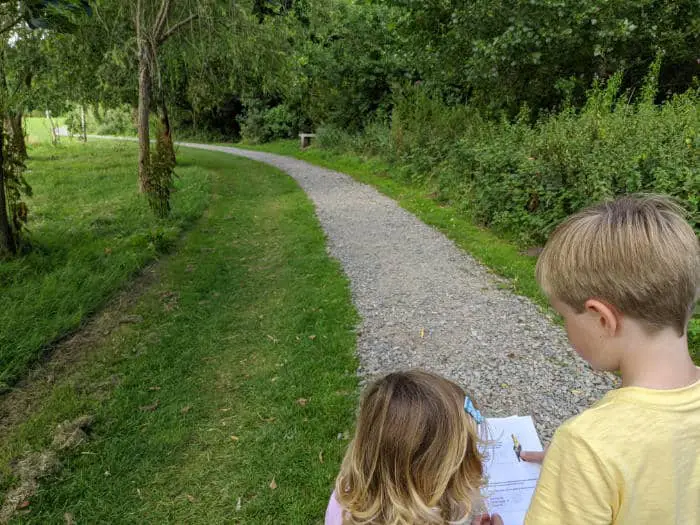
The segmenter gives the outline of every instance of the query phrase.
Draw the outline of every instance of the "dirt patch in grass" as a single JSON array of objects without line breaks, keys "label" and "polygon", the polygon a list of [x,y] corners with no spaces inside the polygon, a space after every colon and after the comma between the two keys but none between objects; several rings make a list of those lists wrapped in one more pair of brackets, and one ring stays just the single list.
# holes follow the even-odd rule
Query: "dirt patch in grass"
[{"label": "dirt patch in grass", "polygon": [[[147,267],[102,309],[94,315],[77,331],[51,345],[43,355],[42,361],[33,367],[24,379],[20,380],[15,386],[0,396],[0,435],[6,434],[11,427],[23,423],[51,390],[57,381],[75,369],[96,349],[103,347],[103,342],[116,330],[125,325],[141,323],[140,316],[129,314],[130,310],[150,287],[158,281],[159,267],[163,259]],[[115,378],[112,382],[114,386],[119,379]],[[105,385],[94,385],[95,388],[101,388]]]},{"label": "dirt patch in grass", "polygon": [[[95,351],[106,347],[104,343],[116,331],[123,327],[143,322],[143,318],[130,312],[140,299],[158,279],[163,258],[147,267],[109,302],[105,307],[88,319],[80,329],[56,342],[47,349],[41,362],[32,368],[26,377],[5,393],[0,395],[0,435],[8,435],[12,428],[22,424],[40,407],[42,402],[51,392],[55,385],[77,370],[92,357]],[[8,523],[15,515],[28,511],[30,498],[35,494],[42,478],[58,473],[61,469],[60,454],[76,448],[87,441],[89,428],[94,419],[91,415],[84,415],[71,421],[66,420],[56,427],[50,447],[40,451],[30,453],[13,461],[12,473],[18,481],[6,494],[0,509],[0,524]],[[84,385],[81,387],[96,392],[106,390],[103,396],[108,397],[108,392],[118,385],[119,378],[112,377],[106,384]]]},{"label": "dirt patch in grass", "polygon": [[13,473],[19,481],[5,496],[5,500],[0,508],[0,524],[8,523],[16,513],[26,512],[29,506],[30,499],[37,491],[40,479],[58,472],[62,466],[59,457],[60,452],[76,448],[88,440],[87,432],[94,419],[91,415],[84,415],[72,421],[65,421],[57,426],[51,446],[43,451],[30,453],[15,462],[13,469]]}]

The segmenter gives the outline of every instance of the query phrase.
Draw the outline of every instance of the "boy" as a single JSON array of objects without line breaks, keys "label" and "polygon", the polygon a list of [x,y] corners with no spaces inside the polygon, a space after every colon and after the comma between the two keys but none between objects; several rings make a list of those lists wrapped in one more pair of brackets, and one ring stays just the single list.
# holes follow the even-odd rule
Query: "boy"
[{"label": "boy", "polygon": [[[553,306],[564,318],[570,343],[594,369],[621,372],[622,388],[608,393],[598,403],[558,428],[544,460],[541,476],[526,519],[526,524],[700,524],[700,369],[695,366],[688,352],[687,327],[700,291],[700,243],[678,206],[661,196],[626,197],[590,208],[568,218],[551,236],[539,258],[536,271],[538,281]],[[522,459],[541,462],[537,454],[523,452]]]}]

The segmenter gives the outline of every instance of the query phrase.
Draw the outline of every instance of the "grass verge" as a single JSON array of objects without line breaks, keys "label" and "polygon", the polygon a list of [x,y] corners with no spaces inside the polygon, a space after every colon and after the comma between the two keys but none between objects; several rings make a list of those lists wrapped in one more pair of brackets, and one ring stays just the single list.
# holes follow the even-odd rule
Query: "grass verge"
[{"label": "grass verge", "polygon": [[[357,180],[371,185],[395,200],[403,207],[414,214],[427,224],[436,227],[461,247],[497,274],[509,280],[515,293],[528,297],[557,317],[538,287],[534,275],[536,257],[525,254],[513,243],[498,236],[487,229],[478,226],[453,207],[437,201],[431,190],[401,182],[390,175],[395,168],[388,163],[376,158],[362,158],[354,155],[338,153],[314,147],[300,150],[298,140],[282,140],[262,145],[235,144],[240,147],[290,156],[321,166],[348,174]],[[689,348],[695,362],[700,366],[700,305],[690,326]]]},{"label": "grass verge", "polygon": [[66,138],[56,148],[30,134],[26,177],[33,189],[33,197],[27,200],[30,212],[29,232],[26,237],[29,245],[21,256],[0,263],[0,390],[14,383],[52,342],[75,329],[143,266],[171,247],[180,234],[200,216],[208,201],[208,173],[187,161],[179,166],[173,203],[173,216],[165,221],[155,221],[143,196],[138,194],[136,180],[137,152],[132,144],[98,141],[82,144]]},{"label": "grass verge", "polygon": [[0,467],[5,489],[17,483],[16,458],[50,448],[56,424],[88,413],[95,417],[87,441],[70,452],[60,452],[63,468],[41,481],[39,492],[30,499],[20,518],[22,523],[59,523],[69,519],[82,523],[320,523],[346,442],[336,437],[350,429],[357,385],[354,354],[356,314],[351,304],[348,284],[337,262],[327,258],[325,239],[309,201],[293,180],[271,167],[222,154],[183,150],[183,165],[196,165],[209,177],[212,194],[209,208],[174,251],[158,264],[159,281],[126,313],[138,321],[117,326],[72,372],[55,384],[24,423],[3,434],[0,444]]}]

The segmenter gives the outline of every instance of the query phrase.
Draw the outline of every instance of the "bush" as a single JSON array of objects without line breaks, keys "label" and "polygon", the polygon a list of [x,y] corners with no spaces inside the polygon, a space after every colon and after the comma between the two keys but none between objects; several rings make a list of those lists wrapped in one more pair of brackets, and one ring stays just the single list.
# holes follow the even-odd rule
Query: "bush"
[{"label": "bush", "polygon": [[[478,112],[467,106],[450,107],[429,96],[418,87],[405,90],[397,98],[391,125],[391,146],[374,149],[382,156],[397,163],[396,175],[416,184],[429,186],[440,198],[458,206],[478,222],[514,238],[524,245],[542,244],[555,226],[567,216],[592,203],[619,195],[638,192],[657,192],[675,197],[687,207],[696,230],[700,230],[700,99],[694,90],[677,96],[660,106],[653,104],[653,73],[639,100],[629,103],[628,94],[619,95],[620,77],[615,75],[605,87],[597,86],[590,91],[587,104],[579,113],[570,108],[542,117],[532,125],[527,107],[514,122],[485,120]],[[373,141],[366,135],[353,141],[365,146]],[[323,147],[328,138],[318,142]],[[336,139],[339,144],[349,141]]]},{"label": "bush", "polygon": [[337,126],[331,125],[321,127],[316,131],[316,143],[320,148],[338,152],[351,152],[361,154],[361,152],[357,151],[353,140],[353,136]]},{"label": "bush", "polygon": [[298,120],[291,110],[285,105],[280,105],[270,108],[266,108],[263,103],[257,100],[252,100],[247,103],[244,115],[241,121],[241,134],[244,139],[250,142],[257,143],[268,142],[275,139],[284,138],[289,138],[298,132]]},{"label": "bush", "polygon": [[[82,114],[80,106],[73,106],[65,116],[65,125],[69,133],[76,136],[82,136],[83,131],[82,126]],[[90,113],[86,110],[84,115],[85,117],[86,133],[93,133],[95,130],[95,124],[94,119]]]},{"label": "bush", "polygon": [[107,109],[96,123],[95,132],[101,135],[132,135],[136,134],[136,128],[132,116],[131,109],[126,105],[121,107]]},{"label": "bush", "polygon": [[354,147],[368,156],[372,156],[390,158],[394,156],[394,150],[391,133],[391,128],[387,119],[376,118],[368,123],[361,134],[355,136],[354,143]]}]

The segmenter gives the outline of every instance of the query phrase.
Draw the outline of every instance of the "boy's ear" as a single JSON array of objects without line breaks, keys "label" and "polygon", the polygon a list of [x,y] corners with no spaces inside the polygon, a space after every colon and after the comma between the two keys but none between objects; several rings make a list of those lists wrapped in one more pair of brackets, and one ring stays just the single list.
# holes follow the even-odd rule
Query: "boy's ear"
[{"label": "boy's ear", "polygon": [[622,318],[621,314],[611,305],[605,302],[595,299],[588,299],[584,304],[586,311],[597,316],[601,327],[608,335],[612,336],[616,335],[621,326]]}]

